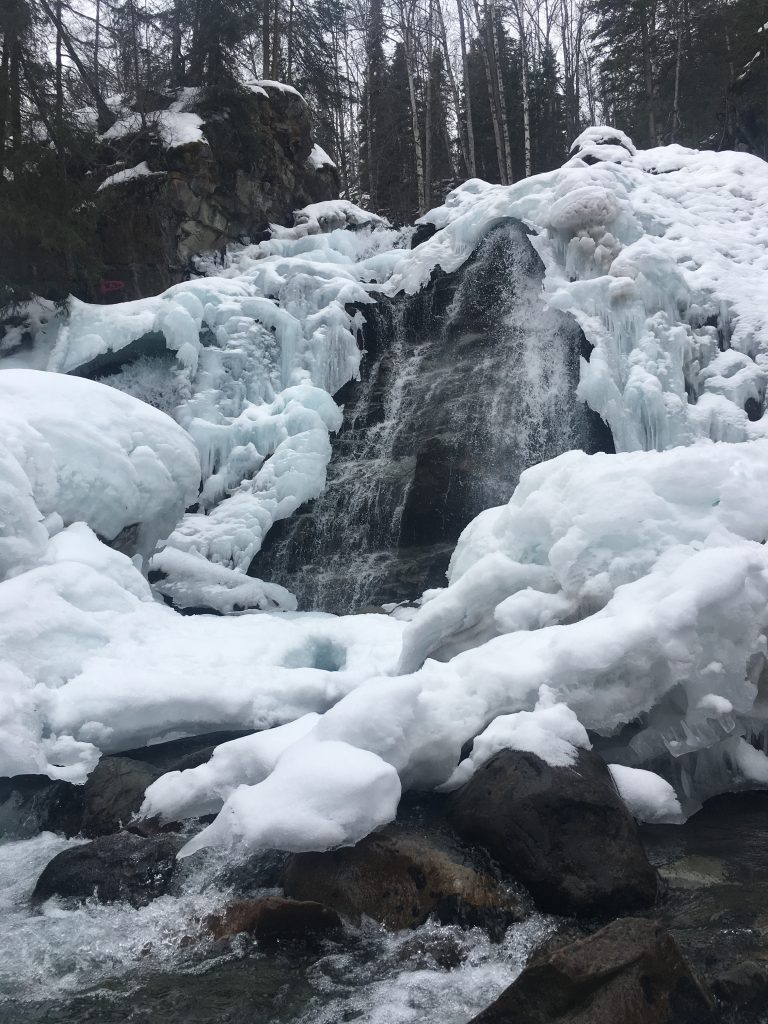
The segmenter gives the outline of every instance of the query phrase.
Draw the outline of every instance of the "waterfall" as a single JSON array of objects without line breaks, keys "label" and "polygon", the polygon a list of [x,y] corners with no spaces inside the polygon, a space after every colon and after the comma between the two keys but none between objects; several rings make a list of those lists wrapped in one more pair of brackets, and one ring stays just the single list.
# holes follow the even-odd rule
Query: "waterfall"
[{"label": "waterfall", "polygon": [[425,587],[442,585],[450,554],[461,530],[482,509],[507,502],[523,469],[575,447],[593,451],[605,445],[606,431],[575,397],[583,335],[571,320],[559,312],[546,309],[541,295],[543,268],[521,225],[513,220],[494,227],[458,273],[438,276],[420,293],[367,309],[366,352],[361,369],[362,379],[344,388],[336,398],[344,404],[344,425],[336,438],[325,493],[290,519],[274,527],[251,570],[296,592],[301,608],[340,612],[417,597]]}]

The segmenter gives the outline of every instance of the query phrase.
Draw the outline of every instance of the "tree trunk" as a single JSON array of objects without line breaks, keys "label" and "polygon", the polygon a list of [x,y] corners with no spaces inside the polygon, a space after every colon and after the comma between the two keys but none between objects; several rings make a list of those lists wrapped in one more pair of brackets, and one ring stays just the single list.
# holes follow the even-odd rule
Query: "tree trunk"
[{"label": "tree trunk", "polygon": [[[61,139],[63,134],[64,100],[62,69],[62,41],[61,30],[57,26],[55,48],[55,119],[58,138]],[[61,0],[57,0],[57,25],[61,23],[62,14],[61,5]]]},{"label": "tree trunk", "polygon": [[[495,0],[490,0],[491,28],[493,43],[492,52],[495,69],[498,94],[498,105],[506,169],[506,177],[507,183],[512,183],[514,178],[509,131],[505,92],[500,60],[499,59],[500,50],[496,45],[498,40],[500,44],[503,40],[501,33],[501,25],[496,13]],[[523,73],[525,82],[525,69]]]},{"label": "tree trunk", "polygon": [[[294,6],[294,0],[289,0],[289,8],[286,47],[286,80],[288,84],[292,83],[293,42]],[[337,76],[338,74],[338,63],[337,66]]]},{"label": "tree trunk", "polygon": [[654,50],[655,42],[655,2],[645,2],[641,11],[641,29],[646,92],[648,107],[648,119],[649,145],[652,147],[657,145],[657,136],[655,102]]},{"label": "tree trunk", "polygon": [[494,76],[491,61],[491,48],[493,44],[492,32],[489,36],[487,16],[483,21],[480,12],[478,0],[474,0],[474,4],[479,33],[480,47],[483,57],[489,100],[490,109],[495,141],[499,174],[501,184],[508,184],[499,116],[496,98],[496,90],[494,86]]},{"label": "tree trunk", "polygon": [[104,101],[100,93],[97,85],[80,58],[61,20],[56,18],[56,14],[47,0],[39,0],[40,5],[47,16],[61,34],[63,45],[76,68],[83,82],[94,100],[97,110],[99,131],[104,131],[113,124],[116,118]]},{"label": "tree trunk", "polygon": [[264,4],[263,12],[262,31],[262,75],[264,79],[269,79],[271,71],[271,55],[270,51],[271,35],[271,11],[270,0],[263,0]]},{"label": "tree trunk", "polygon": [[174,0],[172,20],[171,59],[173,84],[177,87],[183,86],[184,81],[184,71],[182,59],[181,0]]},{"label": "tree trunk", "polygon": [[274,80],[280,80],[281,73],[280,64],[280,0],[274,0],[274,13],[272,31],[271,58],[271,73],[270,77]]},{"label": "tree trunk", "polygon": [[0,188],[4,181],[3,172],[5,164],[5,158],[6,140],[8,133],[9,101],[9,72],[11,41],[10,35],[6,33],[3,39],[2,55],[0,59]]},{"label": "tree trunk", "polygon": [[473,119],[471,105],[471,96],[469,86],[469,70],[464,17],[464,0],[457,0],[457,8],[459,21],[460,43],[462,59],[462,68],[466,106],[467,158],[467,172],[471,178],[476,176],[476,163]]},{"label": "tree trunk", "polygon": [[432,205],[433,151],[433,127],[432,90],[433,86],[432,69],[433,42],[432,27],[432,21],[434,5],[431,1],[427,29],[427,42],[425,88],[425,129],[424,133],[425,141],[424,151],[425,155],[424,164],[424,195],[423,204],[425,213]]},{"label": "tree trunk", "polygon": [[532,173],[532,159],[530,109],[530,96],[528,72],[528,52],[524,11],[521,6],[521,0],[515,0],[515,12],[520,40],[521,78],[523,109],[524,146],[525,156],[525,176],[529,177]]},{"label": "tree trunk", "polygon": [[101,10],[101,0],[96,0],[95,9],[94,49],[93,74],[97,89],[100,89],[100,36],[101,20],[100,16]]},{"label": "tree trunk", "polygon": [[449,54],[447,40],[447,34],[441,4],[437,2],[437,16],[439,25],[441,45],[453,101],[457,122],[457,131],[459,144],[465,169],[468,176],[474,176],[470,170],[470,160],[466,136],[462,130],[460,92]]}]

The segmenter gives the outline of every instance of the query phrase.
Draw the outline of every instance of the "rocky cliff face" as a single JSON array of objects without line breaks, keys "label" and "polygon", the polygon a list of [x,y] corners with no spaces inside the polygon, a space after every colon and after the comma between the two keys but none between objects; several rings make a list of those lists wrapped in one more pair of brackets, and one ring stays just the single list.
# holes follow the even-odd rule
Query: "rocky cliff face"
[{"label": "rocky cliff face", "polygon": [[157,109],[146,112],[145,124],[105,142],[104,159],[117,169],[145,163],[148,171],[99,189],[95,195],[97,243],[101,256],[102,273],[88,285],[83,298],[99,302],[130,299],[156,293],[187,277],[194,255],[223,249],[229,242],[258,238],[271,222],[292,223],[292,211],[313,202],[338,197],[339,185],[338,171],[314,145],[309,108],[299,94],[285,87],[263,83],[257,87],[214,100],[191,100],[184,109],[199,116],[203,138],[170,147],[163,144],[156,129],[157,119],[174,98],[157,98]]}]

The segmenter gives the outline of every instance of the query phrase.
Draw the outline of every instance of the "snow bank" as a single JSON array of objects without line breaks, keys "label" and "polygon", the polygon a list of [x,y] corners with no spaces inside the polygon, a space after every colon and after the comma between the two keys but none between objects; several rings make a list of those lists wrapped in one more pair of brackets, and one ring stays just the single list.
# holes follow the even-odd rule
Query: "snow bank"
[{"label": "snow bank", "polygon": [[136,550],[145,555],[152,551],[159,538],[166,535],[198,492],[200,473],[198,454],[188,435],[166,415],[101,383],[31,370],[11,369],[0,371],[0,490],[5,514],[0,521],[0,577],[43,552],[48,535],[40,520],[51,515],[68,524],[83,520],[104,537],[112,540],[128,525],[139,525]]},{"label": "snow bank", "polygon": [[169,738],[227,728],[268,728],[329,707],[374,672],[390,671],[399,650],[401,623],[383,616],[355,616],[344,620],[318,614],[297,615],[182,616],[155,600],[146,580],[127,557],[103,545],[84,524],[76,524],[53,536],[35,567],[0,582],[0,727],[0,776],[34,772],[81,783],[103,753]]}]

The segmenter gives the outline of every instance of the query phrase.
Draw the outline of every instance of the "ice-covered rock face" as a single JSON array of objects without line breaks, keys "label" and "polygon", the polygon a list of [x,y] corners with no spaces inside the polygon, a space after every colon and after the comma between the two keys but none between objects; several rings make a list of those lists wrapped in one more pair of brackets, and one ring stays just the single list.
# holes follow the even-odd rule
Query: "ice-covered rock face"
[{"label": "ice-covered rock face", "polygon": [[[768,307],[765,297],[768,164],[742,154],[694,152],[674,146],[640,153],[615,131],[591,131],[564,168],[504,187],[470,180],[424,218],[437,231],[414,249],[380,223],[353,231],[321,229],[366,217],[345,205],[312,209],[266,243],[245,249],[229,268],[137,304],[76,308],[50,356],[50,370],[71,370],[152,336],[173,352],[174,417],[195,441],[204,470],[201,509],[182,518],[157,559],[168,587],[227,611],[247,605],[274,608],[287,600],[271,582],[248,581],[242,570],[272,523],[321,491],[338,413],[329,396],[358,371],[356,334],[373,293],[418,292],[438,267],[449,273],[461,266],[494,227],[513,218],[527,225],[544,266],[543,297],[550,307],[573,316],[593,348],[581,363],[578,395],[611,426],[617,454],[566,453],[525,471],[509,503],[481,513],[460,538],[445,587],[428,593],[408,624],[383,616],[264,615],[190,621],[150,601],[147,585],[135,568],[115,553],[102,563],[95,539],[66,551],[43,544],[20,476],[10,517],[39,565],[0,585],[11,630],[3,683],[11,765],[82,776],[99,748],[172,730],[240,724],[283,725],[314,711],[296,730],[218,753],[211,770],[193,777],[194,806],[222,807],[217,820],[194,844],[307,848],[353,842],[393,814],[400,786],[439,787],[454,777],[465,742],[480,737],[460,776],[500,743],[537,745],[562,758],[586,739],[614,766],[662,773],[677,792],[647,777],[616,771],[628,803],[646,818],[668,818],[725,789],[768,784],[765,677],[768,594],[768,429],[764,408]],[[187,782],[183,776],[154,787],[146,808],[175,815]],[[137,390],[148,382],[127,368],[112,379]],[[22,621],[9,613],[24,604],[49,610]],[[81,639],[75,646],[60,639],[74,630]]]}]

